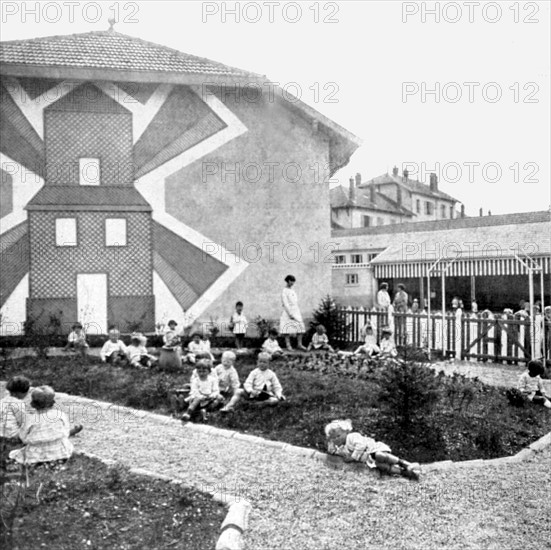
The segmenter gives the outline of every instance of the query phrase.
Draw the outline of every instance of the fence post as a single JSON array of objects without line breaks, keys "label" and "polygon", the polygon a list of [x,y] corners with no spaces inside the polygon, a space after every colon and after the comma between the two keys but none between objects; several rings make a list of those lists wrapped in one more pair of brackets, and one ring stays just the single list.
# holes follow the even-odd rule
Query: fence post
[{"label": "fence post", "polygon": [[455,340],[453,349],[455,350],[455,360],[461,360],[462,350],[462,324],[463,312],[461,308],[457,308],[455,315]]}]

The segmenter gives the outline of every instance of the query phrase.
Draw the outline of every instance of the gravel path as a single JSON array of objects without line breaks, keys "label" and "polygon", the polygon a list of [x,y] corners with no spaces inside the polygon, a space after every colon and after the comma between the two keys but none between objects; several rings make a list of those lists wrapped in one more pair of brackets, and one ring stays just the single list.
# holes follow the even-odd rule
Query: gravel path
[{"label": "gravel path", "polygon": [[[248,549],[263,550],[290,548],[299,550],[368,549],[488,549],[545,548],[551,538],[551,497],[551,452],[549,448],[525,463],[427,472],[418,484],[401,478],[380,478],[370,471],[333,469],[315,460],[236,438],[223,437],[220,432],[205,433],[175,420],[115,406],[106,408],[87,400],[59,394],[58,400],[68,411],[72,422],[84,424],[85,430],[74,440],[76,448],[134,467],[142,468],[192,483],[209,492],[224,490],[252,501],[253,507],[246,539]],[[467,363],[472,375],[503,379],[503,374],[487,373],[488,366]],[[442,365],[446,369],[455,369],[458,365]]]}]

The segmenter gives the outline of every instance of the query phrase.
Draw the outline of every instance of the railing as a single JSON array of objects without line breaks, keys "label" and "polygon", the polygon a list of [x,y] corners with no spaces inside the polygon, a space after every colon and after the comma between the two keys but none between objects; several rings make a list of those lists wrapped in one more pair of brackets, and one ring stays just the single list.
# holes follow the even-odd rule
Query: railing
[{"label": "railing", "polygon": [[442,312],[431,312],[430,321],[426,311],[399,313],[374,308],[370,309],[348,307],[339,309],[341,324],[340,334],[334,338],[341,344],[353,344],[362,341],[362,330],[369,319],[378,341],[380,341],[382,327],[390,326],[397,345],[410,345],[417,348],[443,352],[447,356],[452,356],[459,359],[515,363],[525,362],[533,358],[542,359],[544,351],[547,359],[551,359],[551,324],[548,319],[544,324],[542,315],[537,315],[532,323],[530,319],[507,314],[494,314],[488,311],[476,314],[459,311],[446,313],[443,326]]}]

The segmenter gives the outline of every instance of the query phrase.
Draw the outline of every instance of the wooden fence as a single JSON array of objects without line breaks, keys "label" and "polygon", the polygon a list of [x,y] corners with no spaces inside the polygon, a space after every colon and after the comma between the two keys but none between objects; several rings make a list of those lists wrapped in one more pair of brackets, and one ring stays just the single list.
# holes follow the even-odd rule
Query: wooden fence
[{"label": "wooden fence", "polygon": [[362,341],[362,330],[369,319],[379,342],[382,327],[388,326],[392,329],[395,341],[398,346],[407,344],[420,349],[429,349],[433,351],[445,351],[445,355],[468,360],[472,359],[497,362],[517,363],[526,362],[533,357],[540,360],[543,356],[544,332],[546,338],[545,353],[547,358],[551,359],[550,347],[551,341],[551,324],[546,320],[544,331],[543,316],[537,315],[533,324],[527,319],[505,314],[494,314],[490,312],[474,313],[462,313],[460,309],[455,313],[450,312],[445,315],[444,326],[441,311],[431,312],[430,321],[426,311],[401,313],[393,313],[375,308],[369,309],[348,307],[339,309],[340,325],[340,333],[333,338],[340,344],[354,344]]}]

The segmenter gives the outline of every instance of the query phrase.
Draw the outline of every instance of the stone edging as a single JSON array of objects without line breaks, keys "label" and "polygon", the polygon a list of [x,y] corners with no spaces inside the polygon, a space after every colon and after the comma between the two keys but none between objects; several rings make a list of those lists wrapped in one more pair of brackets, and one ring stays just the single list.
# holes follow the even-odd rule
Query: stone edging
[{"label": "stone edging", "polygon": [[[324,463],[333,468],[341,468],[353,470],[364,469],[365,465],[358,463],[345,463],[341,457],[329,454],[310,448],[295,446],[287,443],[265,439],[261,437],[219,428],[205,424],[186,423],[181,426],[185,429],[226,438],[231,438],[257,444],[268,448],[275,449],[295,455],[313,459]],[[455,462],[450,460],[434,462],[421,465],[421,472],[447,470],[454,468],[477,467],[485,466],[500,465],[508,463],[517,463],[531,458],[536,454],[551,445],[551,431],[530,445],[513,456],[493,459],[479,459]],[[180,422],[172,417],[99,401],[84,397],[59,393],[57,394],[69,400],[83,401],[98,406],[103,409],[111,409],[132,415],[136,418],[150,418],[159,422],[166,423]]]},{"label": "stone edging", "polygon": [[[221,525],[221,533],[217,541],[216,550],[240,550],[243,546],[243,533],[248,527],[248,519],[252,506],[249,501],[229,493],[222,492],[219,494],[215,493],[211,494],[211,498],[215,501],[227,506],[228,511]],[[199,483],[190,484],[186,483],[182,480],[145,469],[139,468],[130,468],[129,472],[136,475],[159,481],[163,481],[177,485],[186,487],[190,487],[203,492],[203,485]],[[79,450],[75,450],[74,454],[97,460],[109,467],[116,465],[117,461],[105,458],[86,451]]]}]

